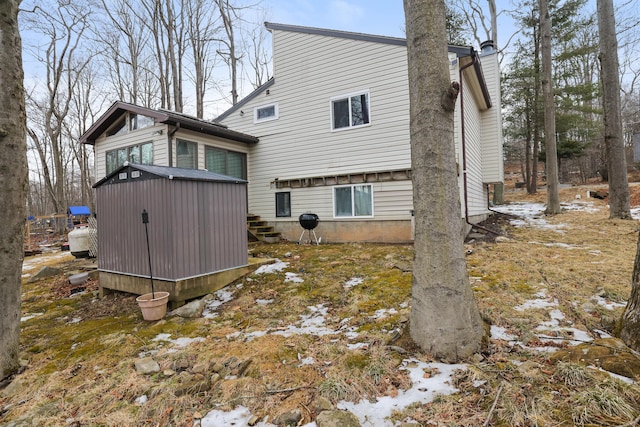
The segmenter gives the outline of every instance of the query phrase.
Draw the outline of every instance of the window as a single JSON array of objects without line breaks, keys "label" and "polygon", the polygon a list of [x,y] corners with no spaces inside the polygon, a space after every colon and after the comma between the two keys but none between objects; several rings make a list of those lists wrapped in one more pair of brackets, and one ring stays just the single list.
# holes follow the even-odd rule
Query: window
[{"label": "window", "polygon": [[371,184],[361,184],[359,185],[351,185],[334,187],[334,217],[373,217],[373,189]]},{"label": "window", "polygon": [[132,163],[152,165],[153,163],[153,142],[146,142],[148,143],[138,144],[109,151],[106,152],[106,173],[109,174],[121,166],[127,161]]},{"label": "window", "polygon": [[177,141],[176,149],[177,157],[176,162],[176,166],[180,168],[197,169],[197,143],[181,140]]},{"label": "window", "polygon": [[146,116],[130,113],[130,130],[142,129],[148,127],[155,125],[153,118]]},{"label": "window", "polygon": [[235,152],[213,147],[206,146],[205,149],[205,168],[209,171],[237,178],[242,179],[247,179],[246,164],[246,155],[243,153]]},{"label": "window", "polygon": [[125,133],[126,131],[126,117],[127,116],[123,117],[118,121],[107,131],[106,135],[109,136],[119,135]]},{"label": "window", "polygon": [[362,126],[370,123],[369,104],[369,93],[363,93],[332,99],[331,103],[332,121],[332,129],[338,129]]},{"label": "window", "polygon": [[260,107],[256,107],[254,110],[254,123],[272,120],[278,119],[279,115],[278,104],[272,104]]},{"label": "window", "polygon": [[276,200],[276,217],[291,217],[290,193],[291,192],[275,192]]}]

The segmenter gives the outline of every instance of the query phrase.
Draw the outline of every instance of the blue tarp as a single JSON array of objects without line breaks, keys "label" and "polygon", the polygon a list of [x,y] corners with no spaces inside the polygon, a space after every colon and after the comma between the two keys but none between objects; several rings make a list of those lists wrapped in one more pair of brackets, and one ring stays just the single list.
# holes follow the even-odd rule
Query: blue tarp
[{"label": "blue tarp", "polygon": [[68,214],[76,216],[77,215],[92,215],[88,206],[70,206],[68,210]]}]

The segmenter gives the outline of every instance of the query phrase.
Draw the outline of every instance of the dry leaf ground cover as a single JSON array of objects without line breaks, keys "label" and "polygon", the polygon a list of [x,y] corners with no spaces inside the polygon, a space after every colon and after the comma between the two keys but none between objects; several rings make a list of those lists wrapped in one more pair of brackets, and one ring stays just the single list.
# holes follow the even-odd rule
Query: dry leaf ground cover
[{"label": "dry leaf ground cover", "polygon": [[[319,410],[319,395],[334,403],[392,400],[413,387],[406,363],[429,362],[431,357],[418,351],[408,338],[407,321],[410,311],[412,247],[408,245],[349,244],[312,246],[283,243],[251,246],[252,255],[280,260],[282,269],[250,276],[229,286],[205,317],[194,319],[170,317],[158,322],[144,322],[132,296],[118,293],[99,300],[91,282],[86,293],[70,296],[65,275],[23,285],[23,314],[21,348],[25,367],[11,385],[0,391],[0,424],[54,426],[132,425],[189,426],[203,424],[206,413],[244,408],[261,419],[272,421],[281,413],[296,409],[302,414],[300,425],[313,422]],[[564,189],[560,195],[567,208],[562,215],[527,220],[517,227],[509,224],[512,218],[496,213],[490,227],[501,228],[501,239],[478,238],[466,244],[469,276],[490,337],[487,348],[449,378],[457,393],[398,408],[385,423],[391,425],[407,420],[425,426],[515,426],[628,425],[640,415],[640,386],[597,369],[601,361],[557,355],[579,345],[601,348],[624,358],[623,366],[633,366],[635,356],[614,341],[590,341],[612,335],[628,294],[637,238],[637,221],[609,220],[605,201],[584,198],[586,188]],[[135,363],[145,356],[158,361],[160,371],[146,375],[137,372]],[[508,192],[507,201],[523,203],[545,202],[545,193],[532,197]],[[436,367],[424,370],[424,378],[440,375]],[[72,270],[75,262],[68,262],[65,269]],[[362,425],[377,425],[361,418]]]}]

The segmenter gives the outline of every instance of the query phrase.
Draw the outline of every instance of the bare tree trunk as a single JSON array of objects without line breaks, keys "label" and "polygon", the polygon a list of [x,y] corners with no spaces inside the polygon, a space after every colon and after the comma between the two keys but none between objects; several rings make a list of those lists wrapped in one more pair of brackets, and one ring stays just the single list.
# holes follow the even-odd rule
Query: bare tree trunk
[{"label": "bare tree trunk", "polygon": [[597,0],[600,48],[601,76],[603,91],[604,135],[607,158],[607,164],[609,184],[609,194],[610,218],[631,219],[629,193],[620,104],[620,81],[618,57],[618,51],[613,4],[612,0]]},{"label": "bare tree trunk", "polygon": [[0,195],[2,199],[0,206],[0,253],[0,330],[0,380],[5,379],[19,368],[19,343],[21,308],[21,274],[24,251],[24,223],[26,214],[27,180],[28,173],[26,157],[26,121],[23,80],[22,57],[22,47],[18,23],[18,9],[20,0],[0,0],[0,65],[0,137]]},{"label": "bare tree trunk", "polygon": [[637,244],[636,254],[632,276],[632,287],[631,294],[621,320],[620,338],[631,348],[640,352],[640,235]]},{"label": "bare tree trunk", "polygon": [[539,95],[540,89],[540,38],[538,28],[538,26],[534,24],[533,32],[534,42],[534,92],[533,101],[532,132],[533,142],[532,165],[531,186],[529,194],[537,194],[538,165],[539,145],[540,137],[539,126],[540,110],[540,99]]},{"label": "bare tree trunk", "polygon": [[446,362],[458,361],[480,350],[484,332],[482,320],[468,280],[463,243],[463,227],[456,169],[454,135],[454,110],[460,84],[450,81],[445,24],[445,0],[404,0],[406,22],[410,96],[410,122],[413,192],[416,225],[410,330],[413,340],[426,352]]},{"label": "bare tree trunk", "polygon": [[540,16],[542,67],[542,87],[544,99],[544,117],[545,135],[546,157],[545,164],[547,180],[547,202],[546,213],[554,215],[561,213],[558,189],[558,165],[556,143],[555,110],[555,103],[553,91],[551,51],[551,22],[549,13],[548,0],[539,0]]}]

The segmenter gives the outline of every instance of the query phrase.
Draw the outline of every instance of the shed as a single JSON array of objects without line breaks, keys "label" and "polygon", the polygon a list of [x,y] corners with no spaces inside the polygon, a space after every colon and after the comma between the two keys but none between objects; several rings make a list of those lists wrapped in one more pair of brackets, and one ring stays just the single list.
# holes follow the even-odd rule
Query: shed
[{"label": "shed", "polygon": [[155,290],[169,292],[172,305],[179,306],[186,300],[205,295],[223,287],[248,272],[248,249],[246,225],[247,198],[246,181],[202,170],[125,163],[123,166],[95,184],[98,220],[98,264],[100,288],[102,296],[110,290],[123,291],[141,295],[150,292],[150,274],[145,232],[141,214],[146,209],[149,219],[148,225],[149,253]]}]

